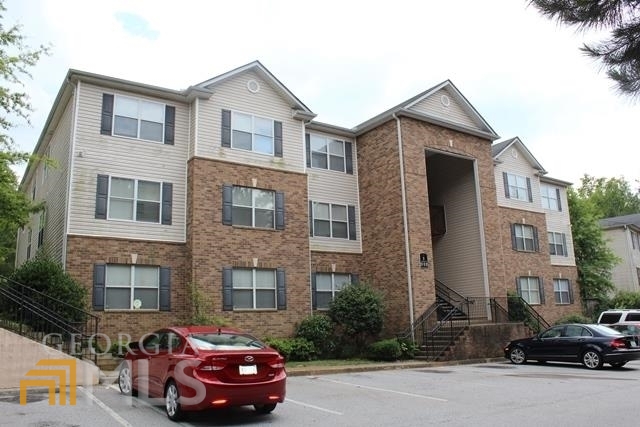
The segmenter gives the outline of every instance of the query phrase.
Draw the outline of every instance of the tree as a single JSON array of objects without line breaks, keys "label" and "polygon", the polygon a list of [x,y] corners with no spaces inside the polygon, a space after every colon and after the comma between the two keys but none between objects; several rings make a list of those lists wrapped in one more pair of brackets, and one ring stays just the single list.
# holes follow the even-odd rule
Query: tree
[{"label": "tree", "polygon": [[593,205],[597,219],[640,213],[640,191],[633,192],[628,182],[623,178],[595,178],[585,174],[581,180],[581,186],[577,189],[578,196],[582,199],[590,201]]},{"label": "tree", "polygon": [[640,8],[637,0],[530,0],[529,4],[535,6],[544,16],[583,30],[596,29],[596,30],[609,29],[611,34],[609,38],[595,44],[584,44],[581,50],[587,55],[601,61],[608,77],[615,81],[620,93],[634,96],[640,94]]},{"label": "tree", "polygon": [[603,237],[602,230],[599,224],[598,209],[592,201],[587,198],[580,197],[580,190],[568,189],[568,200],[572,233],[578,274],[578,281],[583,301],[589,299],[604,300],[609,292],[616,288],[611,280],[611,272],[618,259],[607,245]]},{"label": "tree", "polygon": [[28,199],[26,195],[18,190],[18,179],[11,167],[27,161],[34,161],[38,160],[35,156],[31,156],[27,153],[16,150],[14,142],[8,131],[14,126],[14,119],[22,119],[29,123],[29,114],[32,110],[28,95],[20,89],[22,85],[22,79],[31,77],[28,69],[36,64],[42,55],[48,54],[48,48],[43,46],[33,49],[25,45],[25,38],[21,33],[20,25],[14,25],[6,29],[3,23],[5,7],[4,2],[0,0],[0,75],[2,79],[0,83],[0,236],[0,269],[6,270],[15,250],[15,237],[17,230],[27,224],[30,214],[37,212],[42,207]]}]

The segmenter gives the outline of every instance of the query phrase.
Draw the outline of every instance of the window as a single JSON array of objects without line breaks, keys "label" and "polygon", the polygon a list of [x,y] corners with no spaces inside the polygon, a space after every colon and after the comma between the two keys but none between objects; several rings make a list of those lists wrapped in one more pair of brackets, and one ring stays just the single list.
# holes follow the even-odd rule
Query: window
[{"label": "window", "polygon": [[528,303],[534,305],[544,304],[544,295],[540,279],[537,277],[519,277],[517,282],[518,286],[518,295],[524,299]]},{"label": "window", "polygon": [[505,189],[505,194],[506,198],[532,202],[531,183],[530,178],[505,172],[503,174],[503,178]]},{"label": "window", "polygon": [[311,236],[336,238],[354,240],[356,239],[355,214],[355,206],[315,202],[310,202],[310,218]]},{"label": "window", "polygon": [[633,230],[630,230],[632,244],[632,248],[635,250],[640,250],[640,233],[637,232]]},{"label": "window", "polygon": [[223,184],[223,198],[222,221],[224,225],[234,225],[261,228],[268,228],[280,230],[284,230],[285,226],[285,212],[284,193],[279,191],[265,190],[228,184]]},{"label": "window", "polygon": [[339,140],[322,137],[315,135],[310,135],[311,153],[311,166],[315,168],[328,169],[343,172],[345,171],[345,155],[344,142]]},{"label": "window", "polygon": [[274,120],[236,112],[232,112],[232,134],[231,147],[271,155],[274,153]]},{"label": "window", "polygon": [[121,95],[103,94],[101,125],[100,133],[104,135],[113,135],[127,137],[173,145],[175,129],[175,107],[156,102]]},{"label": "window", "polygon": [[306,134],[306,146],[307,166],[320,169],[325,169],[353,174],[353,164],[352,143],[350,142],[312,134]]},{"label": "window", "polygon": [[276,274],[275,270],[269,269],[239,269],[233,268],[233,309],[276,309]]},{"label": "window", "polygon": [[165,107],[163,104],[122,96],[115,96],[114,114],[113,135],[123,136],[159,142],[163,142],[163,135]]},{"label": "window", "polygon": [[559,188],[548,185],[542,184],[541,187],[541,197],[542,207],[549,210],[561,211],[560,191]]},{"label": "window", "polygon": [[314,306],[317,309],[328,309],[330,303],[335,297],[344,287],[352,282],[351,274],[327,273],[315,273],[312,282]]},{"label": "window", "polygon": [[116,177],[111,177],[107,175],[97,175],[95,219],[125,220],[141,222],[158,223],[165,225],[172,225],[172,183],[166,183]]},{"label": "window", "polygon": [[572,304],[572,297],[569,280],[567,279],[553,279],[555,300],[556,304]]},{"label": "window", "polygon": [[46,216],[46,212],[42,211],[40,214],[39,222],[38,243],[38,248],[39,248],[43,245],[44,239],[44,233]]},{"label": "window", "polygon": [[514,250],[521,251],[533,252],[538,250],[538,242],[537,229],[531,225],[523,224],[512,224],[512,246]]},{"label": "window", "polygon": [[108,264],[106,265],[105,284],[105,309],[159,309],[159,283],[160,281],[159,268],[155,266]]},{"label": "window", "polygon": [[551,255],[568,256],[567,246],[566,241],[566,235],[563,233],[552,232],[548,232],[549,246],[549,250]]}]

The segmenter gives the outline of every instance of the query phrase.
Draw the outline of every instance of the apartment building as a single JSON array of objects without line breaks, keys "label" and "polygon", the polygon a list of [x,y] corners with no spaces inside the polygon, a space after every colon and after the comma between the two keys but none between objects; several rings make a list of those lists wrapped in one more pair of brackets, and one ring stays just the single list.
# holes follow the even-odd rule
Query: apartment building
[{"label": "apartment building", "polygon": [[618,258],[619,262],[613,267],[611,279],[615,286],[615,291],[640,292],[640,214],[631,214],[627,215],[607,218],[600,220],[600,225],[603,232],[603,236],[609,247]]},{"label": "apartment building", "polygon": [[188,321],[193,306],[188,291],[194,286],[205,296],[209,313],[262,336],[290,336],[302,318],[325,309],[346,282],[367,282],[383,293],[386,306],[385,333],[391,335],[405,329],[436,300],[436,282],[469,297],[504,298],[510,292],[519,294],[550,321],[580,309],[566,198],[566,182],[551,179],[518,138],[493,144],[499,137],[450,80],[439,84],[351,129],[314,121],[316,115],[257,60],[184,90],[173,90],[75,70],[69,70],[34,151],[57,160],[56,169],[38,162],[28,166],[20,189],[46,203],[46,209],[18,234],[17,265],[42,252],[62,263],[65,269],[90,290],[92,310],[101,317],[101,330],[114,337],[120,332],[135,336],[164,325]]}]

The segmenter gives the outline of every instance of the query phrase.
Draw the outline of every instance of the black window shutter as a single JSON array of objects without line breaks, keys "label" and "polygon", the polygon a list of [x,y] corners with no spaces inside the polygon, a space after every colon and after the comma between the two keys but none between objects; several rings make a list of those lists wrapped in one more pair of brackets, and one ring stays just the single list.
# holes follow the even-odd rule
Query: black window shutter
[{"label": "black window shutter", "polygon": [[159,297],[159,311],[170,311],[171,307],[171,267],[160,267]]},{"label": "black window shutter", "polygon": [[531,179],[527,177],[526,179],[528,196],[528,201],[531,202],[533,201],[532,193],[531,180]]},{"label": "black window shutter", "polygon": [[533,227],[533,234],[534,246],[534,250],[535,252],[539,252],[539,242],[538,231],[537,227]]},{"label": "black window shutter", "polygon": [[503,179],[505,195],[506,198],[510,198],[509,186],[508,181],[508,176],[506,172],[503,172]]},{"label": "black window shutter", "polygon": [[276,271],[277,298],[277,310],[286,310],[287,306],[286,299],[286,279],[285,272],[284,268],[277,268]]},{"label": "black window shutter", "polygon": [[224,267],[222,281],[223,279],[223,311],[233,311],[233,269],[230,267]]},{"label": "black window shutter", "polygon": [[100,133],[104,135],[112,135],[112,127],[114,107],[114,94],[103,94],[102,108],[101,123],[101,128]]},{"label": "black window shutter", "polygon": [[517,250],[517,246],[516,229],[516,224],[512,224],[510,225],[511,231],[512,245],[512,249],[515,250]]},{"label": "black window shutter", "polygon": [[307,167],[311,167],[311,151],[310,138],[310,134],[306,133],[305,135],[306,145],[306,163]]},{"label": "black window shutter", "polygon": [[540,300],[541,304],[545,304],[545,295],[544,286],[544,282],[542,278],[539,278],[539,284],[540,296]]},{"label": "black window shutter", "polygon": [[311,273],[311,281],[312,301],[312,309],[317,309],[317,292],[316,277],[316,273]]},{"label": "black window shutter", "polygon": [[562,207],[560,195],[560,189],[558,188],[556,188],[556,195],[558,207],[558,211],[562,211]]},{"label": "black window shutter", "polygon": [[359,275],[357,274],[352,273],[351,276],[351,283],[354,284],[359,284]]},{"label": "black window shutter", "polygon": [[92,301],[93,310],[98,311],[103,311],[105,303],[105,282],[106,264],[94,264],[93,284],[93,288]]},{"label": "black window shutter", "polygon": [[221,144],[222,147],[231,147],[231,111],[222,109],[222,113]]},{"label": "black window shutter", "polygon": [[356,240],[356,223],[355,206],[349,205],[348,208],[348,230],[349,240]]},{"label": "black window shutter", "polygon": [[309,204],[309,233],[310,237],[313,237],[314,236],[314,232],[313,213],[313,203],[310,199]]},{"label": "black window shutter", "polygon": [[165,135],[164,144],[170,145],[174,145],[175,129],[175,106],[165,106]]},{"label": "black window shutter", "polygon": [[282,122],[274,121],[274,157],[283,157],[283,141],[282,126]]},{"label": "black window shutter", "polygon": [[353,174],[353,160],[352,147],[352,143],[350,142],[345,141],[345,153],[346,173],[349,174]]},{"label": "black window shutter", "polygon": [[573,304],[574,302],[574,298],[573,294],[572,285],[570,281],[567,281],[568,285],[569,299],[570,304]]},{"label": "black window shutter", "polygon": [[162,225],[172,225],[172,183],[166,183],[166,182],[162,184]]},{"label": "black window shutter", "polygon": [[96,199],[95,214],[95,219],[107,219],[107,205],[109,185],[109,175],[98,175],[97,178]]},{"label": "black window shutter", "polygon": [[285,230],[285,210],[284,193],[276,191],[275,196],[275,226],[277,230]]},{"label": "black window shutter", "polygon": [[566,238],[566,234],[564,233],[562,233],[562,237],[563,247],[564,254],[562,254],[566,257],[568,257],[568,250]]},{"label": "black window shutter", "polygon": [[233,186],[230,184],[223,184],[222,199],[222,223],[225,225],[232,225],[232,196]]}]

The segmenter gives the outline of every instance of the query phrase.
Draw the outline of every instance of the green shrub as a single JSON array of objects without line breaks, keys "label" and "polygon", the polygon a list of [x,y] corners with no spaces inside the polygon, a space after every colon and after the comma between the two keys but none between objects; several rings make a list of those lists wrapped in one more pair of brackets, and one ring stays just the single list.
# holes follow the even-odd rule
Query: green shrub
[{"label": "green shrub", "polygon": [[609,301],[610,309],[640,309],[640,292],[620,291]]},{"label": "green shrub", "polygon": [[334,324],[328,316],[320,314],[315,314],[307,317],[298,325],[295,336],[298,338],[303,338],[313,343],[319,357],[324,358],[329,358],[335,355],[336,345],[334,338]]},{"label": "green shrub", "polygon": [[557,320],[556,319],[555,325],[563,324],[568,323],[592,323],[592,320],[585,316],[581,314],[572,314],[564,316],[563,317]]},{"label": "green shrub", "polygon": [[128,350],[128,342],[124,342],[120,341],[121,342],[115,342],[111,344],[111,346],[108,351],[113,357],[123,357],[127,354]]},{"label": "green shrub", "polygon": [[356,348],[365,349],[368,342],[379,334],[383,326],[384,307],[382,295],[369,286],[363,283],[347,285],[338,293],[329,306],[329,316],[337,326],[336,332],[343,346],[347,343],[352,343]]},{"label": "green shrub", "polygon": [[307,361],[315,359],[316,352],[313,343],[303,338],[266,338],[265,343],[275,349],[284,357],[286,361]]},{"label": "green shrub", "polygon": [[400,343],[397,339],[386,339],[379,341],[375,342],[368,346],[367,353],[367,358],[374,360],[390,361],[394,361],[399,359],[402,355],[402,351]]},{"label": "green shrub", "polygon": [[413,359],[418,349],[416,345],[412,340],[408,339],[397,339],[401,350],[401,354],[400,358],[405,360],[408,359]]}]

